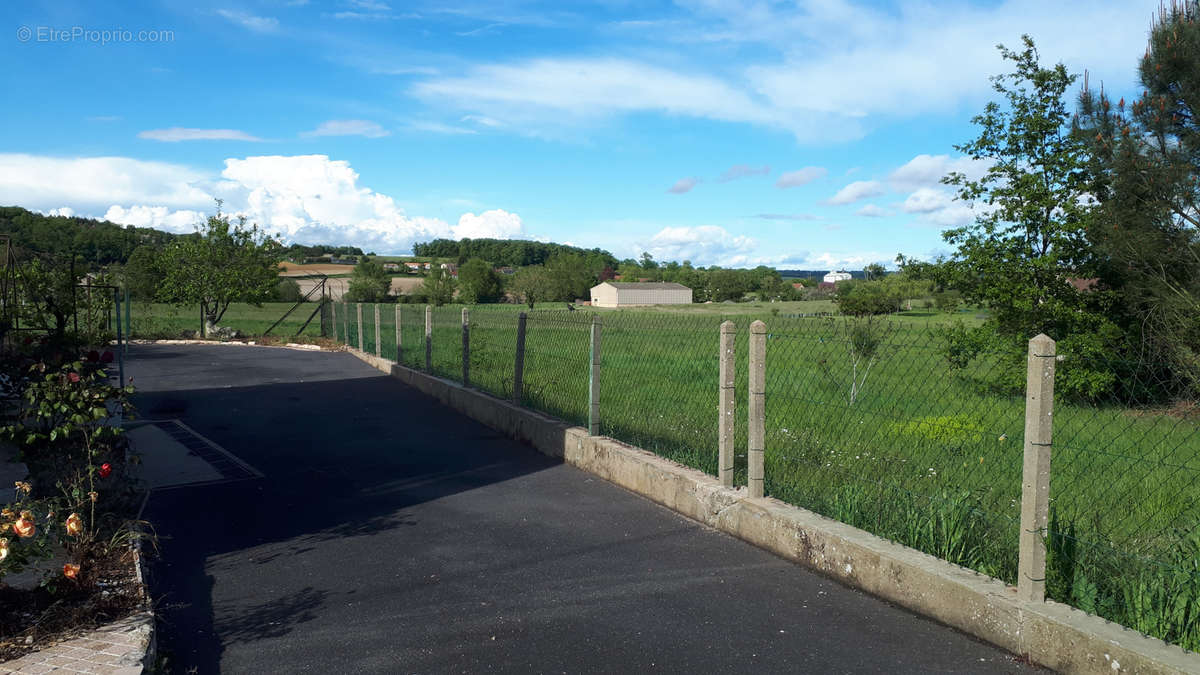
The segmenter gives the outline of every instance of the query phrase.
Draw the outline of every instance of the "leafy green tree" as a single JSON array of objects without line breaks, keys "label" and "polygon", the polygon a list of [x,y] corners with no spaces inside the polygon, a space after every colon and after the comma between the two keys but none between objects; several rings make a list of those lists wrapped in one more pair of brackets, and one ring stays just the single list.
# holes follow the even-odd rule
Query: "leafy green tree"
[{"label": "leafy green tree", "polygon": [[842,314],[854,316],[864,316],[894,313],[900,311],[903,298],[896,284],[891,284],[881,281],[871,281],[852,280],[839,282],[834,300]]},{"label": "leafy green tree", "polygon": [[714,302],[722,302],[727,300],[740,301],[751,288],[750,281],[747,276],[737,270],[714,268],[707,271],[707,295]]},{"label": "leafy green tree", "polygon": [[346,294],[346,300],[350,302],[365,302],[374,303],[387,301],[390,290],[391,278],[380,264],[364,256],[354,267]]},{"label": "leafy green tree", "polygon": [[432,267],[421,286],[420,291],[427,301],[437,306],[441,306],[451,301],[454,296],[456,284],[454,279],[443,269],[439,267]]},{"label": "leafy green tree", "polygon": [[245,302],[257,305],[273,297],[278,275],[277,265],[283,250],[277,241],[261,232],[256,225],[247,226],[244,216],[232,223],[227,215],[221,213],[219,201],[217,213],[209,218],[193,235],[178,238],[161,253],[160,262],[164,277],[157,296],[163,301],[184,305],[200,305],[205,319],[205,334],[212,332],[232,302]]},{"label": "leafy green tree", "polygon": [[576,299],[586,297],[590,289],[597,281],[602,267],[598,266],[599,260],[586,258],[581,255],[573,253],[559,253],[550,259],[545,265],[547,301],[572,301]]},{"label": "leafy green tree", "polygon": [[1084,307],[1084,297],[1068,283],[1068,277],[1086,275],[1093,266],[1085,235],[1089,209],[1087,185],[1084,179],[1085,148],[1069,128],[1071,117],[1063,97],[1076,78],[1061,63],[1051,68],[1042,68],[1032,39],[1023,35],[1024,50],[1017,52],[999,47],[1004,58],[1014,64],[1015,72],[992,78],[994,89],[1006,99],[1006,107],[992,101],[972,121],[981,128],[979,137],[955,148],[973,158],[992,163],[983,177],[975,181],[960,173],[951,173],[943,182],[957,187],[960,200],[984,203],[972,224],[944,232],[944,240],[958,249],[950,264],[955,274],[955,285],[972,301],[988,303],[1001,333],[1029,338],[1041,331],[1060,338],[1076,329],[1076,314]]},{"label": "leafy green tree", "polygon": [[35,258],[20,268],[18,285],[21,295],[19,306],[21,325],[45,329],[56,344],[64,344],[77,308],[78,300],[75,287],[79,280],[71,274],[72,266],[61,261],[51,261]]},{"label": "leafy green tree", "polygon": [[461,302],[469,304],[497,302],[503,293],[502,283],[500,277],[489,263],[479,258],[470,258],[459,269],[459,291]]},{"label": "leafy green tree", "polygon": [[159,263],[159,252],[155,247],[148,245],[142,245],[133,250],[124,268],[124,277],[126,286],[134,299],[148,301],[152,301],[157,294],[159,286],[162,284],[165,274]]},{"label": "leafy green tree", "polygon": [[1138,67],[1144,94],[1127,106],[1124,98],[1114,102],[1102,89],[1097,93],[1086,86],[1080,97],[1077,135],[1090,146],[1089,187],[1100,203],[1089,237],[1106,263],[1098,274],[1104,284],[1120,291],[1121,301],[1116,307],[1130,343],[1141,346],[1156,361],[1166,361],[1172,372],[1140,377],[1142,381],[1181,379],[1200,389],[1200,164],[1200,15],[1200,2],[1190,0],[1165,7],[1151,27],[1148,48]]},{"label": "leafy green tree", "polygon": [[550,294],[549,290],[550,284],[549,275],[543,266],[530,266],[518,269],[510,283],[510,291],[531,309],[534,309],[536,302],[546,300]]},{"label": "leafy green tree", "polygon": [[871,281],[880,280],[884,278],[886,271],[883,265],[879,263],[871,263],[863,267],[863,271],[865,280]]}]

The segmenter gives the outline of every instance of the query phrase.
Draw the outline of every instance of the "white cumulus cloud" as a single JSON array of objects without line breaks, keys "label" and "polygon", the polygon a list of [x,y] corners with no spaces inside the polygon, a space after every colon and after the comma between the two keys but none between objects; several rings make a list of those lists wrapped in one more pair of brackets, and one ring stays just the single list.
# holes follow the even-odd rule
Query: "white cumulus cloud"
[{"label": "white cumulus cloud", "polygon": [[943,177],[953,172],[962,173],[972,180],[977,180],[985,175],[992,162],[986,160],[977,160],[964,156],[951,159],[949,155],[935,155],[921,154],[893,171],[888,177],[889,183],[898,190],[914,190],[921,187],[938,185]]},{"label": "white cumulus cloud", "polygon": [[458,224],[453,229],[453,235],[455,239],[472,238],[496,238],[503,239],[520,238],[523,233],[523,225],[519,215],[498,209],[494,209],[477,214],[467,212],[460,217]]},{"label": "white cumulus cloud", "polygon": [[120,157],[82,158],[55,158],[18,154],[0,154],[0,204],[13,204],[44,212],[55,210],[102,218],[123,224],[153,227],[175,232],[191,232],[214,208],[214,199],[223,199],[226,213],[242,216],[290,242],[346,244],[390,254],[408,253],[413,242],[438,237],[524,237],[523,224],[518,214],[496,209],[464,213],[454,226],[439,218],[410,215],[391,197],[359,184],[359,176],[346,161],[333,160],[324,155],[284,156],[257,156],[227,159],[219,174],[168,163],[148,162]]},{"label": "white cumulus cloud", "polygon": [[712,264],[731,265],[737,264],[735,259],[752,251],[757,246],[757,242],[749,237],[731,234],[722,227],[709,225],[695,226],[664,227],[643,245],[641,249],[650,252],[657,260],[689,260],[698,265],[708,265]]},{"label": "white cumulus cloud", "polygon": [[277,18],[257,16],[241,11],[226,9],[218,9],[216,13],[227,20],[254,32],[267,33],[276,32],[279,28],[279,22]]},{"label": "white cumulus cloud", "polygon": [[855,212],[858,215],[869,217],[886,217],[892,215],[892,211],[873,204],[866,204]]}]

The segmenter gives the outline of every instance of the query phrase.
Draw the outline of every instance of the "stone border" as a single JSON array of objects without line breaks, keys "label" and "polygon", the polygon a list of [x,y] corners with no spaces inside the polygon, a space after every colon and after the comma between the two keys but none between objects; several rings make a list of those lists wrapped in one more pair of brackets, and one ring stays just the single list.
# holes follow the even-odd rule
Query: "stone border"
[{"label": "stone border", "polygon": [[352,355],[481,423],[700,522],[809,567],[833,579],[932,618],[1052,669],[1070,673],[1200,673],[1200,656],[1057,602],[1025,603],[1016,599],[1016,587],[772,498],[748,498],[745,489],[723,488],[716,478],[607,437],[589,437],[587,430],[452,382],[347,347]]}]

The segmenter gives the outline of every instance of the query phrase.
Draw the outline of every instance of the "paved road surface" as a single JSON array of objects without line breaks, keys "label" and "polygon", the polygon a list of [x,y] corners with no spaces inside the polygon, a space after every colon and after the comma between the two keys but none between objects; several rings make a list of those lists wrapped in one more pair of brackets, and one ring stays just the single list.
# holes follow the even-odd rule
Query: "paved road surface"
[{"label": "paved road surface", "polygon": [[145,512],[160,534],[162,557],[152,568],[152,591],[162,600],[160,646],[173,672],[283,673],[602,672],[1021,672],[1029,669],[1002,651],[800,568],[496,434],[345,355],[239,346],[134,346],[129,371],[140,391],[135,400],[144,419],[178,419],[263,472],[265,478],[156,491]]}]

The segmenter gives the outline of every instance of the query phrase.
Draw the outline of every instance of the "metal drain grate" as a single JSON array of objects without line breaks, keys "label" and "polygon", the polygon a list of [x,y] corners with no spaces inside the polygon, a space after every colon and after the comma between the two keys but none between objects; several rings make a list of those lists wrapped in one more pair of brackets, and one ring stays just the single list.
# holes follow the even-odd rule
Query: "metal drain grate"
[{"label": "metal drain grate", "polygon": [[218,445],[202,436],[179,420],[164,420],[150,423],[163,431],[193,454],[204,460],[222,475],[222,481],[244,480],[263,477],[262,473]]}]

